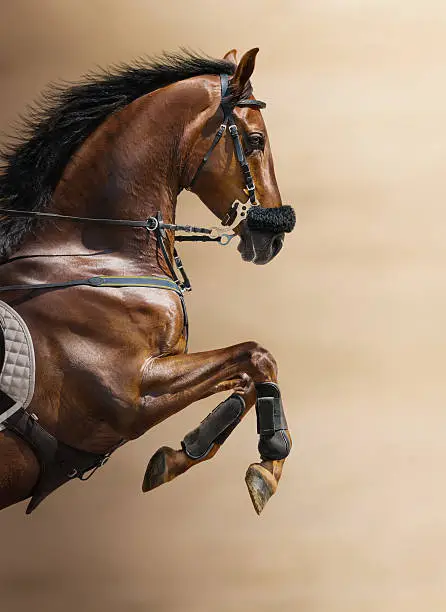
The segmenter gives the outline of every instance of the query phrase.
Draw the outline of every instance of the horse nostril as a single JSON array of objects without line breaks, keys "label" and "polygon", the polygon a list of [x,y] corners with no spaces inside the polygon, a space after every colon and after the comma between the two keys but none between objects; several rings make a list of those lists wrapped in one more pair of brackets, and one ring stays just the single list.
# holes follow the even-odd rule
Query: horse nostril
[{"label": "horse nostril", "polygon": [[282,248],[283,244],[283,235],[278,235],[273,238],[272,243],[272,248],[273,256],[275,256],[279,253]]}]

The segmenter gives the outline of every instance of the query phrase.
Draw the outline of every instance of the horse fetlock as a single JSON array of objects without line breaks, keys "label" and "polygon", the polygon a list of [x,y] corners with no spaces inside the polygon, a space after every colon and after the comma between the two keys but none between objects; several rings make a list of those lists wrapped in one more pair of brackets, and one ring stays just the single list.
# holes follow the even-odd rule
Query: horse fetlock
[{"label": "horse fetlock", "polygon": [[260,436],[258,446],[258,450],[262,460],[276,460],[285,459],[290,454],[291,448],[291,440],[285,431],[278,431],[272,436]]},{"label": "horse fetlock", "polygon": [[147,466],[143,481],[142,488],[143,492],[147,492],[156,488],[161,485],[169,482],[178,476],[186,472],[191,467],[192,463],[190,459],[186,456],[182,450],[175,450],[166,446],[162,446],[151,458]]},{"label": "horse fetlock", "polygon": [[239,422],[245,408],[245,401],[239,394],[233,394],[229,398],[222,402],[201,422],[199,426],[187,434],[181,444],[184,451],[188,457],[195,460],[204,458],[212,449],[215,443],[222,444],[230,434]]}]

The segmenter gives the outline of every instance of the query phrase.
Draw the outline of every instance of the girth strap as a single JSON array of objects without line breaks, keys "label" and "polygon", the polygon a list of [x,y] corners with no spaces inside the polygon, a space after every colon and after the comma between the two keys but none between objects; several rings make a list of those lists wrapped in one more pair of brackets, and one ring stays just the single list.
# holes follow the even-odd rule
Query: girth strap
[{"label": "girth strap", "polygon": [[81,279],[52,283],[26,284],[0,286],[0,292],[22,290],[33,290],[42,289],[63,288],[77,286],[108,287],[138,287],[157,288],[171,290],[179,295],[183,295],[180,288],[172,279],[149,276],[125,277],[105,276],[96,276],[85,279]]},{"label": "girth strap", "polygon": [[17,402],[4,392],[0,388],[0,431],[3,431],[4,427],[4,422],[12,415],[19,410],[22,406],[21,402]]},{"label": "girth strap", "polygon": [[[169,278],[165,278],[153,276],[121,277],[123,276],[96,276],[85,279],[80,279],[55,283],[24,284],[0,286],[0,292],[25,290],[29,291],[36,290],[44,290],[79,286],[104,287],[141,287],[170,290],[176,293],[180,298],[183,313],[186,342],[186,351],[187,353],[189,331],[189,327],[187,311],[184,297],[182,289],[178,283]],[[184,272],[183,276],[187,277]]]},{"label": "girth strap", "polygon": [[13,415],[9,417],[5,423],[9,429],[29,444],[33,449],[39,461],[40,467],[40,473],[38,481],[31,493],[32,498],[28,505],[26,513],[30,513],[51,493],[65,483],[75,478],[85,480],[97,469],[106,463],[112,452],[124,443],[124,439],[106,454],[92,453],[74,448],[59,441],[39,424],[36,416],[30,414],[22,408]]}]

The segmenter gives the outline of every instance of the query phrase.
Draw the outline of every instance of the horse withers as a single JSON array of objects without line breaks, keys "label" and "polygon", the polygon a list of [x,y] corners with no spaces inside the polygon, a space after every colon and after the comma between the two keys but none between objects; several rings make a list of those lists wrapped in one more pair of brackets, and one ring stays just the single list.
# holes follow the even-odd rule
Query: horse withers
[{"label": "horse withers", "polygon": [[[226,348],[187,354],[187,317],[183,294],[191,287],[175,247],[175,230],[200,233],[196,239],[230,241],[232,229],[239,238],[238,249],[243,260],[265,265],[281,251],[285,233],[294,229],[294,211],[281,203],[267,132],[261,113],[264,104],[254,98],[250,81],[258,49],[251,49],[237,62],[234,49],[221,60],[191,54],[167,55],[148,64],[139,63],[87,78],[83,84],[52,91],[27,126],[22,142],[5,153],[3,173],[0,177],[0,293],[13,320],[30,336],[19,349],[28,355],[33,385],[29,400],[0,385],[0,509],[31,497],[27,512],[31,512],[49,493],[74,477],[86,479],[121,445],[144,434],[150,428],[202,398],[224,391],[231,394],[194,430],[185,436],[178,450],[162,446],[149,461],[142,486],[145,492],[169,481],[199,462],[212,458],[249,408],[256,404],[260,462],[249,466],[245,481],[258,514],[275,491],[292,444],[277,383],[277,364],[269,351],[255,342],[245,342]],[[211,229],[175,225],[176,198],[183,188],[192,190],[222,222],[223,227]],[[11,362],[11,345],[6,340],[2,349],[5,369]]]}]

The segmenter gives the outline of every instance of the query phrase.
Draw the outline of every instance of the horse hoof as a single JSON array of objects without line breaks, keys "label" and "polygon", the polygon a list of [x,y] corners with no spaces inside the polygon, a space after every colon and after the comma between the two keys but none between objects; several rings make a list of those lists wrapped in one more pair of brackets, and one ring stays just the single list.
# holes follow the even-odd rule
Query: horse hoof
[{"label": "horse hoof", "polygon": [[254,508],[257,514],[260,515],[269,499],[275,492],[277,488],[277,482],[274,476],[265,468],[259,464],[251,464],[246,473],[245,480]]},{"label": "horse hoof", "polygon": [[142,491],[147,492],[171,480],[169,476],[169,458],[175,451],[169,447],[163,446],[151,458],[147,466],[142,485]]}]

